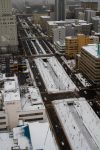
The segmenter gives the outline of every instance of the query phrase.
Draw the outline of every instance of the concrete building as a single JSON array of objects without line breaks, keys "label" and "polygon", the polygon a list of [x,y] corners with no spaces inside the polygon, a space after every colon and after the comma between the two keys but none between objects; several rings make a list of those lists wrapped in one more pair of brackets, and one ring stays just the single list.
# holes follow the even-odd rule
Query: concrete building
[{"label": "concrete building", "polygon": [[100,32],[100,17],[98,16],[94,17],[92,17],[93,30],[98,33]]},{"label": "concrete building", "polygon": [[88,23],[92,23],[91,22],[92,17],[95,17],[96,15],[96,11],[92,10],[85,10],[85,19]]},{"label": "concrete building", "polygon": [[2,14],[8,15],[6,14],[11,14],[12,13],[12,9],[11,0],[0,0],[0,16],[4,15]]},{"label": "concrete building", "polygon": [[75,18],[78,19],[79,15],[80,12],[84,12],[84,9],[81,7],[77,7],[79,8],[75,8]]},{"label": "concrete building", "polygon": [[81,0],[81,7],[85,8],[83,9],[90,8],[92,10],[98,10],[98,0],[91,0],[93,1],[89,0]]},{"label": "concrete building", "polygon": [[83,22],[79,22],[79,20],[76,20],[74,24],[73,22],[72,25],[74,28],[74,33],[75,35],[80,34],[90,35],[91,31],[92,24],[91,23]]},{"label": "concrete building", "polygon": [[78,19],[81,20],[85,20],[85,13],[81,12],[79,12]]},{"label": "concrete building", "polygon": [[96,84],[100,84],[100,49],[99,45],[95,44],[91,45],[90,45],[82,47],[81,54],[81,56],[79,66],[80,71],[84,73],[92,82]]},{"label": "concrete building", "polygon": [[66,28],[64,26],[60,26],[54,29],[53,30],[53,42],[56,48],[59,52],[64,52],[65,50],[65,42],[66,32]]},{"label": "concrete building", "polygon": [[50,21],[51,19],[51,17],[49,16],[40,16],[40,24],[44,32],[47,31],[47,21]]},{"label": "concrete building", "polygon": [[82,20],[72,19],[67,19],[64,21],[47,21],[47,32],[48,36],[52,38],[53,40],[53,29],[57,28],[59,26],[65,26],[66,30],[66,37],[68,33],[69,36],[76,35],[79,33],[81,33],[85,34],[83,33],[89,34],[90,33],[91,25],[92,24],[87,24],[86,21]]},{"label": "concrete building", "polygon": [[60,42],[64,41],[66,32],[66,28],[63,26],[58,26],[57,28],[53,29],[53,42],[55,43],[57,41],[62,41]]},{"label": "concrete building", "polygon": [[22,92],[23,94],[23,96],[20,92],[18,81],[17,77],[16,76],[10,77],[6,77],[3,73],[2,78],[0,78],[1,83],[2,82],[4,82],[4,87],[2,90],[1,96],[2,98],[0,101],[0,130],[4,130],[11,129],[17,126],[19,121],[19,120],[23,120],[25,122],[43,121],[47,120],[46,119],[45,109],[39,91],[37,87],[28,86],[28,87],[21,88],[22,91],[26,91],[27,92]]},{"label": "concrete building", "polygon": [[65,10],[66,4],[65,6],[66,1],[64,0],[55,0],[55,20],[61,21],[59,20],[65,20],[65,12],[66,14]]},{"label": "concrete building", "polygon": [[20,120],[18,126],[12,129],[12,131],[8,131],[0,133],[0,139],[3,139],[1,140],[0,141],[0,149],[3,150],[33,150],[38,149],[51,150],[59,150],[57,143],[48,121],[46,122],[38,122],[30,123],[28,122],[26,123]]},{"label": "concrete building", "polygon": [[99,41],[99,37],[95,36],[87,36],[83,34],[78,34],[77,36],[73,36],[73,37],[70,36],[65,38],[65,53],[66,53],[68,57],[72,58],[76,56],[76,54],[80,53],[81,49],[81,47],[86,45],[94,43],[98,43]]},{"label": "concrete building", "polygon": [[68,36],[70,37],[66,37],[65,40],[65,53],[66,53],[68,57],[73,58],[78,52],[78,42],[77,37],[72,36],[74,37]]},{"label": "concrete building", "polygon": [[81,98],[72,98],[68,99],[56,100],[52,102],[55,109],[57,115],[59,119],[63,129],[68,142],[69,142],[70,146],[72,150],[99,150],[100,148],[100,129],[99,129],[100,124],[100,120],[91,107],[86,100],[87,99]]},{"label": "concrete building", "polygon": [[12,13],[11,0],[0,0],[0,51],[3,52],[17,52],[17,44],[18,46],[17,33],[16,18],[13,14],[12,16]]}]

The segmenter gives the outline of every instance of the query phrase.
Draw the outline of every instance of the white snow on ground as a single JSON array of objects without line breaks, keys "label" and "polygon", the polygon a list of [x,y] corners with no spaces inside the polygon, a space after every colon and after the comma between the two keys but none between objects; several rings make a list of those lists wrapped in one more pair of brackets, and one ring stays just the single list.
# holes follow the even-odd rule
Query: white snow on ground
[{"label": "white snow on ground", "polygon": [[99,119],[90,106],[84,98],[78,98],[80,99],[76,99],[58,100],[54,101],[53,104],[55,108],[58,115],[60,121],[64,129],[66,136],[67,137],[72,148],[72,150],[99,150],[100,148],[100,121]]},{"label": "white snow on ground", "polygon": [[81,73],[77,73],[79,74],[75,74],[76,76],[83,85],[84,87],[91,86],[91,84],[85,79]]},{"label": "white snow on ground", "polygon": [[41,75],[43,80],[46,87],[49,92],[57,92],[58,90],[56,87],[56,86],[53,80],[47,67],[44,66],[42,59],[36,59],[35,61]]},{"label": "white snow on ground", "polygon": [[75,65],[75,59],[67,60],[66,60],[64,56],[61,57],[65,64],[72,70],[74,69]]},{"label": "white snow on ground", "polygon": [[[55,57],[51,57],[49,58],[39,58],[35,59],[35,62],[37,66],[41,76],[42,76],[44,83],[48,92],[52,92],[53,93],[58,92],[71,91],[75,91],[73,90],[77,89],[73,82],[72,81],[66,73],[62,66],[61,65]],[[45,61],[43,60],[45,59]]]},{"label": "white snow on ground", "polygon": [[37,39],[36,42],[42,51],[44,55],[45,54],[46,54],[45,50],[43,48]]},{"label": "white snow on ground", "polygon": [[72,81],[66,73],[62,66],[61,65],[55,57],[50,57],[52,58],[48,58],[48,61],[53,69],[55,73],[63,85],[64,85],[65,89],[65,90],[70,91],[74,91],[76,87]]}]

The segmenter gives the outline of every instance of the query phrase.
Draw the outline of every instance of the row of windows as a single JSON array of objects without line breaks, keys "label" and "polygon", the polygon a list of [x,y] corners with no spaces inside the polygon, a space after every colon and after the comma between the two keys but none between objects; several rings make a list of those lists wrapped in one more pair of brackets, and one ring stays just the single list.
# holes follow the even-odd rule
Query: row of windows
[{"label": "row of windows", "polygon": [[37,118],[33,119],[27,119],[23,121],[28,122],[36,121],[43,120],[43,118]]},{"label": "row of windows", "polygon": [[3,115],[1,118],[0,116],[0,120],[2,119],[6,119],[5,118]]},{"label": "row of windows", "polygon": [[11,24],[16,24],[13,22],[0,22],[1,26],[3,24],[8,24],[6,25]]},{"label": "row of windows", "polygon": [[6,122],[0,122],[0,125],[2,125],[6,124]]},{"label": "row of windows", "polygon": [[23,117],[32,116],[39,115],[43,115],[43,113],[33,113],[31,114],[25,114],[19,115],[19,117]]}]

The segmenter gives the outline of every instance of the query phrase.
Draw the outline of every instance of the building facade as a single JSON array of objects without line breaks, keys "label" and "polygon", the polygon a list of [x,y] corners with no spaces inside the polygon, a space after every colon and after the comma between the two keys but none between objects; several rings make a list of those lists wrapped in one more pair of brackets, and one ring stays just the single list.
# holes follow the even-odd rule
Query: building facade
[{"label": "building facade", "polygon": [[59,21],[60,20],[65,20],[65,8],[66,6],[65,5],[66,1],[64,0],[55,0],[55,19]]},{"label": "building facade", "polygon": [[81,51],[81,47],[89,44],[98,43],[99,41],[99,37],[95,36],[87,36],[83,34],[79,34],[76,36],[70,36],[65,38],[65,53],[66,53],[68,57],[72,58],[76,56],[76,54],[80,53]]},{"label": "building facade", "polygon": [[84,73],[92,82],[96,84],[100,84],[100,50],[99,45],[95,44],[91,44],[93,45],[90,45],[82,47],[81,54],[81,56],[79,66],[80,71]]},{"label": "building facade", "polygon": [[13,14],[12,16],[12,11],[11,0],[0,0],[0,51],[4,53],[5,52],[13,52],[17,51],[18,42],[17,37],[17,31],[16,18]]}]

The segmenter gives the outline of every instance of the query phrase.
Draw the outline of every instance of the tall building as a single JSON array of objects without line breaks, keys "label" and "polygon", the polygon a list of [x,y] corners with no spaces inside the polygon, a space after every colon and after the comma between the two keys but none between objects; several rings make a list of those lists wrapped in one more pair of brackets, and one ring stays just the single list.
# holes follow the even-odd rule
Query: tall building
[{"label": "tall building", "polygon": [[92,10],[88,9],[90,10],[85,10],[85,19],[89,24],[91,21],[92,17],[95,17],[96,15],[96,11]]},{"label": "tall building", "polygon": [[66,1],[64,0],[55,0],[55,19],[59,21],[60,20],[65,20],[65,15],[66,17],[65,12],[65,8],[66,6],[65,5]]},{"label": "tall building", "polygon": [[100,31],[100,17],[98,16],[94,17],[92,17],[93,31],[94,29],[94,31],[99,33]]},{"label": "tall building", "polygon": [[0,0],[0,52],[13,52],[17,51],[18,40],[17,39],[17,31],[16,20],[16,16],[12,15],[12,9],[11,0]]},{"label": "tall building", "polygon": [[84,46],[90,44],[98,43],[99,41],[99,37],[95,36],[87,36],[83,34],[79,34],[76,36],[69,36],[65,38],[65,53],[66,53],[68,57],[72,58],[76,56],[76,54],[80,53],[81,51],[82,46]]},{"label": "tall building", "polygon": [[84,73],[88,78],[96,84],[100,84],[100,46],[96,44],[92,44],[94,45],[90,45],[82,47],[81,54],[81,56],[79,66],[80,71]]}]

